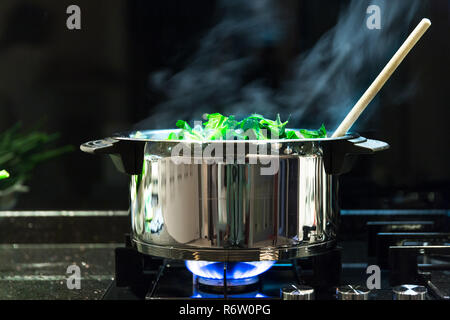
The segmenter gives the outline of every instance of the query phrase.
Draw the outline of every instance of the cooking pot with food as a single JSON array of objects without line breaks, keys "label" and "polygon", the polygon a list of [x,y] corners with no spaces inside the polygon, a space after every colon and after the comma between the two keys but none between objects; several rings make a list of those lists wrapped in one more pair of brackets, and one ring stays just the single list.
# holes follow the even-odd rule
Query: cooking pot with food
[{"label": "cooking pot with food", "polygon": [[359,154],[368,154],[386,149],[390,146],[384,142],[364,138],[355,133],[349,133],[343,137],[313,139],[190,141],[167,140],[168,135],[175,130],[149,130],[138,133],[134,132],[114,135],[110,138],[88,142],[80,146],[82,151],[95,154],[109,154],[118,168],[131,176],[130,189],[130,208],[133,242],[140,253],[175,259],[217,261],[256,261],[289,259],[319,254],[335,247],[338,229],[339,213],[337,198],[338,176],[349,171],[354,157]]}]

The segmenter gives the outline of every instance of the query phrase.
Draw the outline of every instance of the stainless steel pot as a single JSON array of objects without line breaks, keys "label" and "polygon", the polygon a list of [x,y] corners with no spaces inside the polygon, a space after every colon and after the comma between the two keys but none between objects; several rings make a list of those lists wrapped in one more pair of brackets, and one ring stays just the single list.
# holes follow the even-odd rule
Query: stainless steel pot
[{"label": "stainless steel pot", "polygon": [[[178,259],[216,261],[249,261],[278,260],[319,254],[335,246],[339,214],[337,199],[337,176],[349,170],[354,155],[384,150],[390,147],[386,143],[361,137],[354,133],[338,138],[291,140],[220,141],[192,142],[164,140],[172,130],[154,130],[142,132],[137,139],[136,133],[120,134],[110,138],[88,142],[80,147],[85,152],[110,154],[119,169],[131,175],[130,196],[133,241],[140,252],[163,257]],[[173,154],[182,147],[185,152]]]}]

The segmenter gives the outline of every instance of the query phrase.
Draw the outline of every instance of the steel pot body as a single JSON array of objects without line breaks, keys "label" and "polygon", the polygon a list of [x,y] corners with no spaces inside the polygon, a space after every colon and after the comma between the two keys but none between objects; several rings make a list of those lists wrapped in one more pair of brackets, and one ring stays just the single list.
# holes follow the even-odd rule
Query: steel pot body
[{"label": "steel pot body", "polygon": [[[165,131],[150,131],[145,134],[148,139],[137,139],[142,158],[136,169],[123,171],[131,172],[130,195],[130,206],[133,240],[138,250],[143,253],[175,259],[218,261],[246,261],[279,260],[319,254],[335,246],[339,215],[337,196],[337,182],[339,171],[343,171],[349,154],[368,153],[388,148],[387,144],[353,135],[335,139],[284,140],[272,141],[236,141],[192,143],[168,141],[157,139]],[[133,139],[119,138],[110,140],[110,150],[118,140],[124,143],[133,143]],[[109,151],[126,163],[122,150],[115,146],[116,153]],[[186,147],[181,155],[173,150],[181,146]]]}]

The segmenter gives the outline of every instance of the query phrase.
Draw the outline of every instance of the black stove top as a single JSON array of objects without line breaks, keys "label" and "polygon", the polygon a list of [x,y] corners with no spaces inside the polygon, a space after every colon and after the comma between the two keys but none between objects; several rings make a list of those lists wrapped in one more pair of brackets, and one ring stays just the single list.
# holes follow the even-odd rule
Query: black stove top
[{"label": "black stove top", "polygon": [[[230,278],[229,281],[205,279],[194,275],[186,266],[185,261],[169,260],[142,254],[136,251],[128,237],[126,248],[116,248],[116,278],[110,285],[103,298],[107,300],[123,299],[127,300],[186,299],[223,299],[227,300],[240,299],[280,300],[287,298],[281,294],[283,288],[306,286],[314,290],[313,300],[335,300],[365,296],[368,300],[389,300],[414,297],[416,292],[423,290],[427,292],[420,298],[428,300],[448,300],[450,293],[450,234],[447,229],[448,225],[448,215],[444,214],[422,216],[420,212],[412,212],[408,215],[403,212],[399,215],[391,211],[389,215],[366,215],[363,221],[353,216],[346,217],[344,212],[342,219],[347,228],[364,226],[366,239],[361,239],[357,232],[345,232],[350,237],[341,239],[337,247],[317,256],[276,262],[269,270],[243,283],[233,283]],[[357,295],[344,295],[348,291],[358,291]],[[397,293],[401,290],[407,293]]]}]

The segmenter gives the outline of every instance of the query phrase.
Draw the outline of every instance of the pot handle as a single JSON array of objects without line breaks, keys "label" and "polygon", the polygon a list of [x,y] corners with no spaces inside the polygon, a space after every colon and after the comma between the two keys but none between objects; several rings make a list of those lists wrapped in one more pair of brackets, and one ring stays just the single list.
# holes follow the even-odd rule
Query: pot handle
[{"label": "pot handle", "polygon": [[145,142],[139,141],[120,140],[112,138],[106,138],[98,140],[90,141],[82,144],[80,147],[81,151],[92,154],[109,154],[114,164],[119,171],[132,175],[136,175],[141,173],[143,164]]},{"label": "pot handle", "polygon": [[380,151],[386,150],[390,147],[388,143],[382,141],[370,139],[367,139],[363,137],[359,137],[354,139],[352,139],[348,141],[354,145],[348,149],[351,149],[347,151],[347,154],[369,154]]},{"label": "pot handle", "polygon": [[116,149],[118,140],[111,138],[105,138],[103,139],[91,141],[84,143],[80,146],[81,151],[92,154],[113,154],[118,152],[114,149]]},{"label": "pot handle", "polygon": [[350,171],[357,156],[361,154],[372,154],[376,152],[385,150],[389,148],[389,144],[381,141],[369,139],[362,137],[358,137],[350,140],[343,140],[332,143],[326,144],[323,145],[324,153],[324,163],[326,174],[337,175],[346,173]]}]

